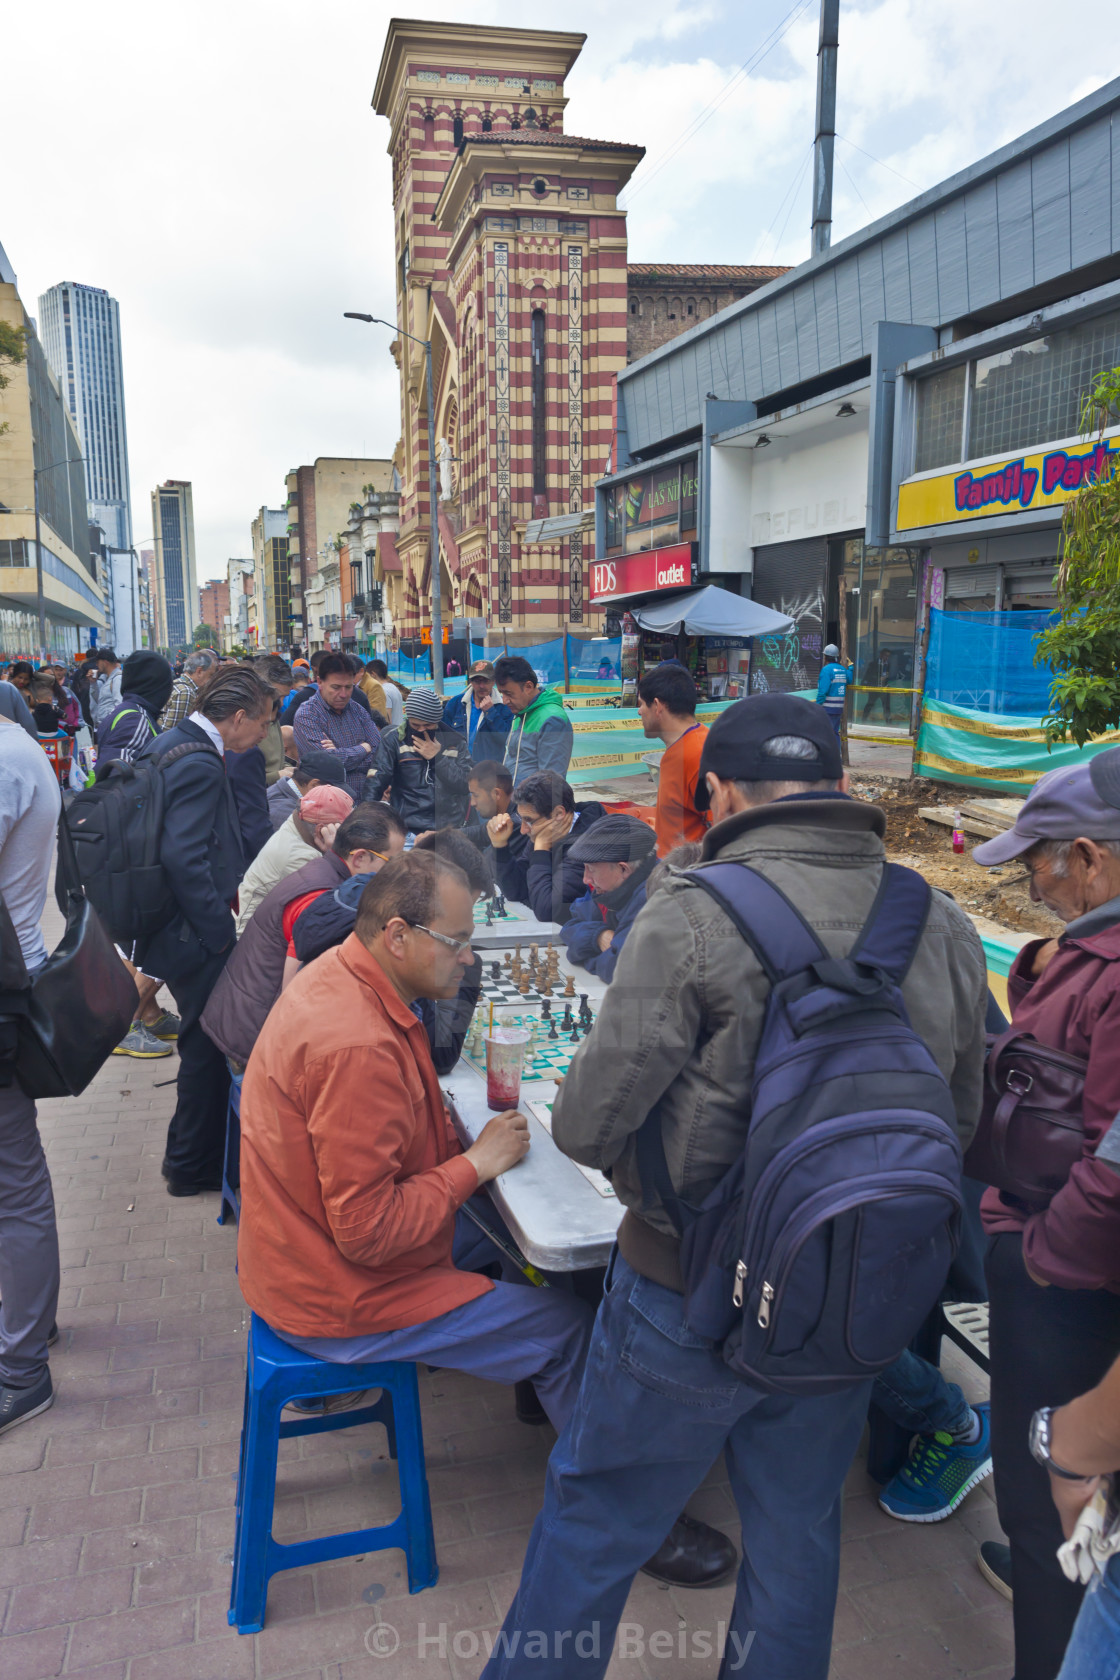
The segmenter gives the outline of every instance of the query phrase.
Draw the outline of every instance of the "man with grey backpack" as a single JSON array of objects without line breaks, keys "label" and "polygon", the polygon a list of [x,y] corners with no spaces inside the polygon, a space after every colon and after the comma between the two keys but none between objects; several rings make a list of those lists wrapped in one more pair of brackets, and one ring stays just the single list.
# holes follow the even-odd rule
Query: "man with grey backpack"
[{"label": "man with grey backpack", "polygon": [[544,1507],[533,1529],[519,1590],[485,1672],[486,1680],[596,1680],[605,1673],[633,1575],[723,1451],[742,1524],[742,1559],[721,1671],[778,1680],[826,1680],[837,1586],[842,1486],[860,1439],[874,1376],[897,1359],[937,1300],[952,1255],[960,1213],[961,1152],[980,1115],[987,982],[983,949],[966,915],[911,872],[885,863],[883,811],[850,797],[835,732],[819,707],[792,695],[764,695],[732,705],[711,727],[700,762],[696,802],[713,816],[698,867],[672,872],[634,922],[594,1027],[575,1055],[553,1110],[553,1137],[563,1153],[608,1173],[625,1211],[574,1416],[552,1451]]}]

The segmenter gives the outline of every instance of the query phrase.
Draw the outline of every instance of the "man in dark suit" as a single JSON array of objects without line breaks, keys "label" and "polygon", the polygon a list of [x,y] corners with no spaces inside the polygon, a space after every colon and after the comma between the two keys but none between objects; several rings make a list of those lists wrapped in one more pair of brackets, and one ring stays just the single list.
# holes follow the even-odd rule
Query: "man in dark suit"
[{"label": "man in dark suit", "polygon": [[194,747],[163,768],[165,800],[161,861],[177,907],[174,916],[136,952],[143,972],[167,981],[181,1014],[176,1108],[169,1129],[163,1168],[169,1193],[180,1197],[219,1188],[229,1081],[225,1059],[201,1029],[200,1014],[234,944],[235,932],[231,905],[246,866],[235,799],[226,772],[225,753],[245,752],[259,744],[272,718],[273,696],[270,688],[250,667],[224,666],[199,698],[197,711],[153,741],[144,756],[161,760],[176,747]]}]

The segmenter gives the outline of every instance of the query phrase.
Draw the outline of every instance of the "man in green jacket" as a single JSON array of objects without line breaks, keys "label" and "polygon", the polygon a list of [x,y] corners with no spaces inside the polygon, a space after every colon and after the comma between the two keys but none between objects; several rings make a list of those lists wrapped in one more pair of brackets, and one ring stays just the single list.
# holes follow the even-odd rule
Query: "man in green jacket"
[{"label": "man in green jacket", "polygon": [[494,666],[495,683],[504,701],[515,715],[506,746],[504,761],[512,773],[515,786],[527,777],[541,771],[552,771],[562,778],[566,777],[573,747],[573,730],[559,693],[551,688],[540,688],[536,673],[528,660],[520,656],[503,656]]}]

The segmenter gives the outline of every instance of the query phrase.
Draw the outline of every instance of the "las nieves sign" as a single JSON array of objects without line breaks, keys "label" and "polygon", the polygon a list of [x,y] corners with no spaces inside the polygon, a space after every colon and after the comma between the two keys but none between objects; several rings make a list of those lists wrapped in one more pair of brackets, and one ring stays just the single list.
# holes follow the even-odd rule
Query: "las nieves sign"
[{"label": "las nieves sign", "polygon": [[687,542],[645,552],[592,562],[590,597],[592,603],[600,603],[641,593],[690,587],[694,581],[694,562],[695,544]]}]

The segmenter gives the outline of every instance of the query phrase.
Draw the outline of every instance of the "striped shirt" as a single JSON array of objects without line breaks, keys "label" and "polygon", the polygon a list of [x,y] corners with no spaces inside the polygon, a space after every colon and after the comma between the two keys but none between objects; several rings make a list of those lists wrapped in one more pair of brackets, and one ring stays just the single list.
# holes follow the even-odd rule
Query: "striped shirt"
[{"label": "striped shirt", "polygon": [[[292,724],[295,740],[301,754],[323,750],[322,742],[325,737],[332,742],[346,774],[347,787],[356,802],[360,802],[363,796],[367,773],[375,764],[381,735],[368,712],[351,699],[343,711],[336,711],[327,706],[317,690],[312,697],[299,706]],[[368,743],[370,751],[364,750],[362,743]]]}]

